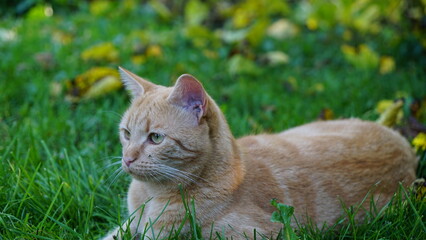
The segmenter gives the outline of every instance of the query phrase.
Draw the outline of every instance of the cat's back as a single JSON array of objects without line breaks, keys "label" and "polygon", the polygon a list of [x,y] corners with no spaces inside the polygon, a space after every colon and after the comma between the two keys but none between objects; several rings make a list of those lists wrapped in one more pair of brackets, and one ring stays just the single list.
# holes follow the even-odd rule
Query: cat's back
[{"label": "cat's back", "polygon": [[[371,122],[351,119],[310,123],[276,134],[266,134],[243,137],[237,141],[246,166],[246,172],[266,165],[282,190],[283,196],[276,196],[287,204],[295,206],[296,213],[307,212],[312,218],[318,222],[335,220],[341,210],[338,198],[342,198],[346,204],[351,205],[360,202],[375,184],[381,187],[376,189],[383,195],[380,205],[384,204],[396,190],[400,181],[409,184],[414,180],[417,161],[409,144],[401,135],[390,129]],[[251,175],[252,179],[246,181],[255,181],[258,176]]]},{"label": "cat's back", "polygon": [[244,156],[248,156],[253,161],[265,161],[272,164],[283,165],[298,163],[314,164],[318,167],[320,164],[344,162],[346,163],[353,162],[364,163],[368,159],[386,159],[389,163],[395,161],[405,161],[411,168],[416,165],[414,154],[408,142],[398,133],[388,128],[372,122],[354,119],[327,121],[315,122],[297,127],[275,134],[266,134],[247,136],[237,140]]}]

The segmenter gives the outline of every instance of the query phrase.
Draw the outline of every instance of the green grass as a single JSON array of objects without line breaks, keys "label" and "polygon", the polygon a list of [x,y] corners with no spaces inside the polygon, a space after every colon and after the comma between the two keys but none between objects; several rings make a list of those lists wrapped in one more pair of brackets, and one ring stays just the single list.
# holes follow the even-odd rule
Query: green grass
[{"label": "green grass", "polygon": [[[117,125],[129,102],[128,94],[123,90],[77,104],[67,102],[63,94],[56,96],[50,93],[51,82],[63,83],[94,66],[123,66],[159,84],[170,85],[182,73],[188,72],[200,79],[209,93],[223,109],[233,132],[237,136],[261,132],[275,132],[315,120],[323,108],[331,108],[338,118],[355,117],[373,120],[378,117],[374,110],[378,101],[403,95],[421,98],[426,96],[426,73],[424,67],[414,61],[404,64],[397,62],[396,71],[383,76],[376,70],[355,69],[345,61],[340,50],[341,41],[333,33],[311,32],[305,29],[294,38],[283,41],[267,39],[264,44],[253,49],[255,53],[265,51],[269,48],[286,52],[290,57],[289,64],[276,66],[261,66],[256,73],[230,75],[229,70],[229,54],[235,46],[231,44],[223,44],[213,50],[218,53],[218,58],[209,58],[183,34],[181,21],[166,24],[152,12],[143,8],[122,15],[94,16],[83,9],[73,15],[55,15],[50,18],[35,19],[19,18],[0,18],[0,28],[13,31],[16,35],[12,41],[0,40],[0,239],[98,239],[127,218],[124,201],[130,176],[116,174],[121,151],[118,139]],[[402,189],[393,200],[391,207],[371,213],[366,223],[356,224],[349,219],[324,230],[310,224],[295,232],[302,239],[426,239],[425,218],[426,210],[425,201],[418,201],[411,197],[403,200],[406,194]],[[162,41],[163,58],[154,58],[141,65],[130,63],[135,29],[168,38]],[[81,51],[100,42],[112,42],[120,52],[119,61],[112,63],[84,62],[80,57]],[[44,69],[33,57],[40,52],[50,52],[56,61],[52,69]],[[52,39],[58,30],[71,33],[74,37],[71,43],[63,46]],[[289,78],[295,78],[298,86],[288,87]],[[322,84],[323,90],[314,90],[315,84]],[[353,207],[346,210],[351,220]]]}]

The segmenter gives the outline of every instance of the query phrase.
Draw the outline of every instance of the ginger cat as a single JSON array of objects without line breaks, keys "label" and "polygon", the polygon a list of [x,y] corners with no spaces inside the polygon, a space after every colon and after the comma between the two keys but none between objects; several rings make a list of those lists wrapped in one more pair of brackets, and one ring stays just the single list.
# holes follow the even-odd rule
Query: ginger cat
[{"label": "ginger cat", "polygon": [[[410,146],[404,138],[391,129],[369,122],[353,119],[311,123],[276,134],[265,134],[234,139],[225,118],[214,101],[205,91],[199,81],[187,74],[180,76],[174,87],[157,86],[120,67],[121,77],[127,89],[131,92],[133,99],[130,107],[124,115],[120,124],[120,139],[123,146],[122,168],[133,177],[128,194],[128,211],[135,217],[129,227],[132,234],[137,235],[144,231],[145,225],[156,218],[167,204],[167,208],[152,228],[157,235],[163,226],[161,237],[169,233],[172,225],[178,226],[182,222],[184,211],[178,185],[180,184],[195,201],[198,220],[203,229],[203,236],[208,237],[214,221],[214,231],[224,232],[228,238],[243,239],[242,232],[253,237],[253,228],[269,237],[279,231],[281,225],[269,222],[273,210],[269,201],[274,198],[281,202],[295,207],[295,215],[300,224],[306,223],[308,217],[317,224],[334,223],[343,213],[340,200],[348,206],[359,204],[368,193],[373,194],[378,207],[384,206],[397,189],[400,181],[406,186],[415,179],[416,158]],[[104,239],[113,239],[113,235],[119,235],[117,229]],[[142,215],[139,207],[148,200]],[[368,210],[369,200],[362,205]],[[188,223],[182,231],[189,232]],[[151,229],[145,237],[152,237]]]}]

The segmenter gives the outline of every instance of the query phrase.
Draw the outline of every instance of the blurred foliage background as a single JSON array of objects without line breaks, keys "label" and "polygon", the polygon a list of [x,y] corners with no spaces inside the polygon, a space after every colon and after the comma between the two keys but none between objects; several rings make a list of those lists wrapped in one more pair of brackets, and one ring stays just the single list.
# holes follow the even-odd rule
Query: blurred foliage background
[{"label": "blurred foliage background", "polygon": [[[425,101],[423,86],[415,86],[424,79],[424,71],[426,64],[426,33],[425,0],[404,1],[400,0],[316,0],[306,1],[258,0],[202,1],[198,0],[122,1],[100,1],[27,0],[23,1],[4,1],[0,2],[3,26],[0,30],[1,57],[6,60],[2,66],[6,74],[14,78],[25,70],[37,68],[48,78],[52,79],[51,87],[54,96],[66,93],[66,99],[73,102],[106,94],[122,87],[114,71],[119,64],[161,84],[170,85],[181,73],[188,72],[207,80],[205,84],[226,113],[230,108],[229,102],[230,96],[240,89],[243,93],[263,79],[272,90],[268,94],[272,99],[279,91],[313,98],[322,94],[329,105],[314,109],[304,116],[306,121],[312,120],[323,110],[330,109],[338,112],[337,117],[348,117],[354,115],[364,118],[375,118],[370,112],[380,100],[406,98],[421,103]],[[267,112],[280,112],[280,108],[267,103],[260,103]],[[245,116],[257,114],[249,100],[245,99],[248,110]],[[339,107],[331,99],[335,92],[340,92],[341,98]],[[249,129],[265,130],[253,121]],[[236,131],[237,136],[246,133],[249,128]],[[294,103],[297,111],[301,111],[304,106]],[[297,120],[288,123],[287,127],[301,122]],[[24,56],[32,61],[22,61],[19,55]],[[270,130],[283,129],[267,125]],[[347,94],[337,89],[350,89]],[[358,104],[362,98],[366,102]],[[254,99],[255,105],[260,99]]]},{"label": "blurred foliage background", "polygon": [[[0,172],[0,239],[47,237],[55,239],[90,239],[98,237],[121,221],[122,199],[129,179],[118,175],[113,163],[120,153],[117,132],[118,122],[129,101],[127,94],[123,92],[116,66],[122,66],[157,84],[169,86],[183,73],[191,73],[199,79],[224,112],[235,136],[264,132],[274,132],[315,120],[354,117],[377,121],[398,129],[414,144],[421,161],[417,176],[426,176],[426,52],[426,0],[231,0],[225,1],[205,0],[96,1],[36,0],[12,1],[0,0],[0,157],[2,166]],[[405,219],[386,219],[360,229],[348,230],[347,234],[364,233],[374,239],[381,237],[400,239],[426,232],[416,227],[424,226]],[[394,221],[399,221],[398,229],[408,229],[399,236]]]}]

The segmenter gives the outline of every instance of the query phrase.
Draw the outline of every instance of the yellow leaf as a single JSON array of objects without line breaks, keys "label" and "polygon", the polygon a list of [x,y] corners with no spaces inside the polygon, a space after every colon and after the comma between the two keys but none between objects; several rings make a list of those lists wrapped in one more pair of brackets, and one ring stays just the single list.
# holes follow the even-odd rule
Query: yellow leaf
[{"label": "yellow leaf", "polygon": [[91,2],[89,7],[90,11],[91,14],[97,16],[103,15],[108,12],[112,9],[112,3],[111,1],[101,0],[98,0]]},{"label": "yellow leaf", "polygon": [[321,111],[321,112],[318,118],[320,120],[325,120],[325,121],[334,119],[334,113],[331,109],[327,108],[323,108]]},{"label": "yellow leaf", "polygon": [[405,103],[401,100],[398,100],[388,107],[386,109],[380,116],[376,123],[389,127],[393,127],[399,120],[400,112],[402,113],[402,108],[404,104]]},{"label": "yellow leaf", "polygon": [[345,55],[355,55],[355,48],[349,45],[347,45],[345,44],[341,46],[341,50],[344,54]]},{"label": "yellow leaf", "polygon": [[426,133],[420,133],[412,140],[412,144],[415,146],[416,150],[418,150],[420,149],[424,151],[426,150]]},{"label": "yellow leaf", "polygon": [[347,45],[343,45],[341,46],[341,50],[346,60],[350,63],[355,67],[361,69],[376,69],[379,64],[379,57],[377,53],[372,50],[369,46],[365,44],[361,44],[357,49],[351,46]]},{"label": "yellow leaf", "polygon": [[413,192],[418,200],[424,200],[426,197],[426,182],[424,178],[420,178],[415,180],[412,185]]},{"label": "yellow leaf", "polygon": [[393,58],[388,56],[382,56],[380,60],[380,73],[382,74],[386,74],[392,72],[395,68],[395,62]]},{"label": "yellow leaf", "polygon": [[143,55],[138,54],[140,55],[135,55],[131,57],[131,60],[133,64],[138,65],[142,64],[146,62],[146,57]]},{"label": "yellow leaf", "polygon": [[158,45],[152,45],[148,46],[148,47],[146,51],[146,56],[149,57],[161,57],[162,55],[162,50],[160,46]]},{"label": "yellow leaf", "polygon": [[266,33],[266,29],[269,24],[269,20],[257,20],[256,23],[251,26],[249,31],[247,34],[247,39],[253,47],[259,45],[262,40],[263,40]]},{"label": "yellow leaf", "polygon": [[394,103],[394,101],[392,100],[382,100],[380,101],[379,101],[376,107],[376,112],[380,114],[382,113]]},{"label": "yellow leaf", "polygon": [[84,98],[92,98],[97,97],[116,90],[122,87],[122,84],[120,80],[115,76],[106,76],[98,81],[90,88],[89,89],[84,96]]},{"label": "yellow leaf", "polygon": [[246,27],[250,24],[251,20],[251,17],[248,12],[241,8],[239,8],[235,11],[234,15],[233,20],[232,22],[235,28],[242,28]]},{"label": "yellow leaf", "polygon": [[115,47],[111,42],[105,42],[107,43],[102,43],[91,47],[85,50],[81,53],[81,58],[86,61],[90,61],[88,60],[103,62],[101,61],[113,62],[117,62],[119,54],[117,49]]},{"label": "yellow leaf", "polygon": [[318,29],[318,23],[317,19],[316,19],[313,17],[309,17],[306,21],[306,26],[307,26],[309,30],[314,30]]},{"label": "yellow leaf", "polygon": [[[73,79],[66,82],[67,94],[67,99],[72,102],[77,102],[83,98],[87,98],[102,95],[114,90],[118,88],[118,83],[111,80],[110,78],[113,78],[119,81],[120,77],[118,72],[114,69],[105,67],[95,67],[79,75]],[[105,83],[101,83],[104,79],[108,79]],[[89,96],[86,95],[89,94]]]}]

